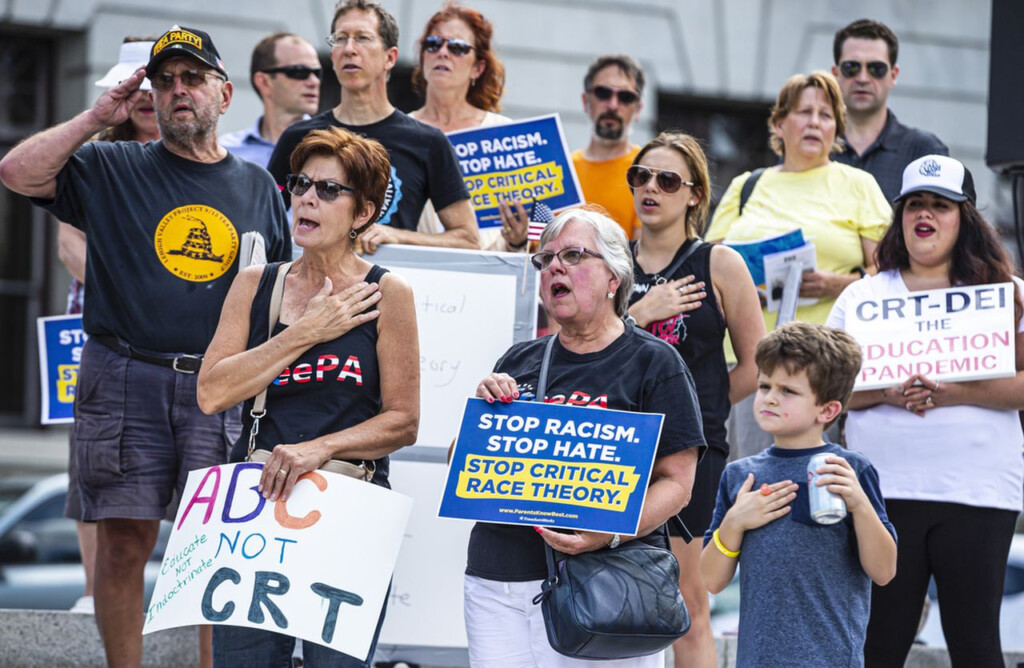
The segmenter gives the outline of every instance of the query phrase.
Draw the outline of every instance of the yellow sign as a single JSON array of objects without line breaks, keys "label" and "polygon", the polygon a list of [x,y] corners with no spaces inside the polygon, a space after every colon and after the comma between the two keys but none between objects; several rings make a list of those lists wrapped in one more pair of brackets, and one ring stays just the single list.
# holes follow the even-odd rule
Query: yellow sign
[{"label": "yellow sign", "polygon": [[56,399],[59,403],[66,404],[73,403],[74,399],[79,367],[78,363],[69,365],[58,365],[57,370],[57,394]]},{"label": "yellow sign", "polygon": [[239,240],[234,226],[219,210],[203,205],[189,205],[174,209],[163,218],[157,227],[154,238],[155,250],[162,265],[175,276],[193,282],[204,282],[219,278],[232,266],[238,254]]}]

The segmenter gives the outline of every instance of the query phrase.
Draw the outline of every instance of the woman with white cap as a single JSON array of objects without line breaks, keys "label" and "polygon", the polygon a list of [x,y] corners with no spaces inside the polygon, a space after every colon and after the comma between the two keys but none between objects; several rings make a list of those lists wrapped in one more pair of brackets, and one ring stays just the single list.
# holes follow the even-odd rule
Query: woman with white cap
[{"label": "woman with white cap", "polygon": [[867,455],[878,472],[888,514],[899,536],[897,575],[886,587],[873,586],[865,650],[865,666],[903,666],[916,634],[921,607],[931,576],[936,582],[942,625],[953,666],[1002,666],[999,615],[1008,553],[1024,495],[1024,461],[1020,455],[1024,438],[1017,412],[1024,408],[1024,305],[1021,301],[1023,284],[997,234],[978,212],[972,176],[962,163],[947,156],[929,155],[907,165],[892,223],[876,250],[878,274],[853,283],[839,296],[826,324],[841,328],[852,322],[863,300],[903,297],[910,292],[1013,282],[1015,376],[984,380],[954,381],[921,372],[883,389],[854,392],[846,428],[848,447]]},{"label": "woman with white cap", "polygon": [[[69,436],[69,486],[65,515],[77,521],[80,552],[86,576],[84,592],[72,608],[72,612],[93,613],[93,579],[96,550],[96,524],[81,522],[82,513],[78,493],[73,432]],[[71,314],[82,313],[87,246],[85,233],[69,224],[61,222],[58,233],[58,256],[73,278],[69,286],[66,313]],[[95,138],[99,141],[138,141],[143,143],[161,139],[152,102],[148,95],[142,95],[134,105],[127,120],[122,124],[106,129]],[[150,50],[154,42],[154,38],[127,36],[121,46],[118,61],[95,85],[104,89],[118,84],[148,62]],[[151,89],[148,79],[143,81],[141,88],[146,91]]]}]

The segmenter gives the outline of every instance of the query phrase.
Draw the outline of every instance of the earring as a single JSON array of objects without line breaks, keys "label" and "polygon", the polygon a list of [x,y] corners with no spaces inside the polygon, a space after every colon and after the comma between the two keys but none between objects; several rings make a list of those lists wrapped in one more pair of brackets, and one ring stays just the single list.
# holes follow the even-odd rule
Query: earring
[{"label": "earring", "polygon": [[611,291],[610,290],[607,294],[607,298],[609,299],[613,299],[615,295],[615,293]]},{"label": "earring", "polygon": [[471,88],[475,87],[477,79],[475,78],[471,78]]},{"label": "earring", "polygon": [[354,240],[357,236],[357,232],[353,229],[349,232],[350,239]]}]

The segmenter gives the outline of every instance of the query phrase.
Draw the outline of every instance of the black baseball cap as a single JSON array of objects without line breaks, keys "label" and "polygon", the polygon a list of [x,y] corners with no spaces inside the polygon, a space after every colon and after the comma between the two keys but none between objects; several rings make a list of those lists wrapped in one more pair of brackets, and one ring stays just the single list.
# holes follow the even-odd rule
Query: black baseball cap
[{"label": "black baseball cap", "polygon": [[148,63],[146,67],[146,75],[151,79],[155,74],[160,64],[167,59],[175,57],[190,57],[212,68],[227,78],[227,72],[216,48],[208,33],[200,30],[176,25],[161,36],[153,45]]}]

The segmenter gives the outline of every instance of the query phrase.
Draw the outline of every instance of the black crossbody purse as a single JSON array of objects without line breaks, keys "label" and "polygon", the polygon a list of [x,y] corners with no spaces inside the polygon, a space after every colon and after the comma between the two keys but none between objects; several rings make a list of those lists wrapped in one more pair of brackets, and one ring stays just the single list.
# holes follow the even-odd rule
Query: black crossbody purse
[{"label": "black crossbody purse", "polygon": [[[533,603],[541,605],[547,637],[552,648],[558,653],[575,658],[604,660],[630,658],[651,654],[665,649],[689,630],[690,619],[679,588],[679,564],[669,549],[634,540],[614,549],[606,548],[577,555],[558,554],[545,542],[548,575]],[[548,370],[555,334],[545,348],[536,395],[541,402],[545,395]],[[675,516],[688,543],[692,537],[679,518]]]}]

